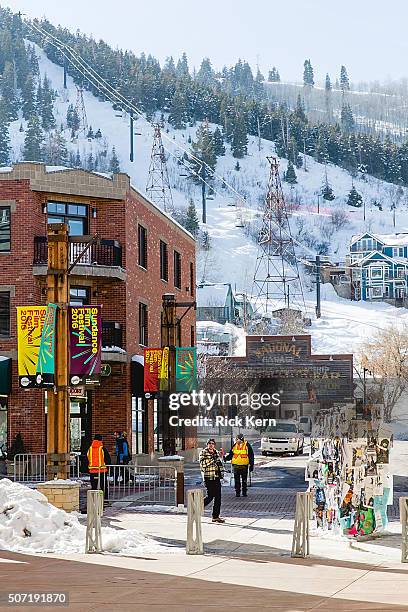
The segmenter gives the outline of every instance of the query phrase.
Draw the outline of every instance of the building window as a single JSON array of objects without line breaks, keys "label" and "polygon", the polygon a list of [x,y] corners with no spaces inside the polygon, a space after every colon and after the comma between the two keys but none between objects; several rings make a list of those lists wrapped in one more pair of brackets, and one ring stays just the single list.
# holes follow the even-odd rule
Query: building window
[{"label": "building window", "polygon": [[70,287],[69,294],[69,302],[71,306],[85,306],[89,304],[89,287]]},{"label": "building window", "polygon": [[138,227],[138,264],[143,268],[147,269],[147,232],[146,228],[139,224]]},{"label": "building window", "polygon": [[146,304],[140,302],[139,305],[139,344],[144,346],[148,346],[148,310]]},{"label": "building window", "polygon": [[404,257],[404,248],[402,247],[393,247],[392,252],[393,250],[393,257]]},{"label": "building window", "polygon": [[193,325],[192,325],[190,329],[190,345],[192,348],[195,344],[195,329]]},{"label": "building window", "polygon": [[370,268],[370,277],[373,279],[382,279],[383,277],[383,273],[382,268],[376,267],[377,268],[371,267]]},{"label": "building window", "polygon": [[404,268],[397,268],[397,278],[404,278],[406,274]]},{"label": "building window", "polygon": [[377,287],[373,287],[369,288],[369,294],[371,298],[382,298],[383,296],[383,287],[381,286]]},{"label": "building window", "polygon": [[0,207],[0,252],[9,252],[11,249],[11,232],[10,211],[10,207]]},{"label": "building window", "polygon": [[166,243],[160,240],[160,278],[165,281],[168,281],[168,248]]},{"label": "building window", "polygon": [[179,289],[181,289],[181,281],[182,283],[181,274],[181,254],[176,251],[174,251],[174,286]]},{"label": "building window", "polygon": [[10,292],[0,292],[0,336],[10,336]]},{"label": "building window", "polygon": [[194,272],[194,265],[191,261],[190,263],[190,295],[194,297],[195,293],[195,289]]},{"label": "building window", "polygon": [[57,202],[53,201],[48,201],[47,205],[48,223],[66,223],[69,228],[69,234],[72,236],[83,236],[88,234],[88,206],[81,204]]}]

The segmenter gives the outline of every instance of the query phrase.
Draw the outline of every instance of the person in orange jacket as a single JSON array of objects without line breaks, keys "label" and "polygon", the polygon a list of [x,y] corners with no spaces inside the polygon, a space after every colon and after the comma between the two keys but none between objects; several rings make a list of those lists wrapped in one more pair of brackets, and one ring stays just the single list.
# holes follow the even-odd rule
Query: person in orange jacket
[{"label": "person in orange jacket", "polygon": [[107,499],[107,481],[106,477],[108,468],[106,466],[111,464],[111,459],[108,451],[104,448],[102,434],[96,434],[87,454],[88,460],[88,470],[90,474],[91,487],[93,490],[100,489],[104,492],[104,499]]}]

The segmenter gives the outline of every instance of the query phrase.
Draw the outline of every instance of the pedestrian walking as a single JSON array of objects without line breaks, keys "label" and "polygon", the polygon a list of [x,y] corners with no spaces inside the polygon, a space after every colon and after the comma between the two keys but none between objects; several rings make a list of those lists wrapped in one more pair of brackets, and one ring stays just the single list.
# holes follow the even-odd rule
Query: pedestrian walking
[{"label": "pedestrian walking", "polygon": [[212,522],[217,523],[223,523],[226,521],[220,517],[221,503],[221,480],[224,474],[224,468],[223,463],[216,449],[216,441],[211,437],[207,442],[207,446],[201,451],[199,459],[200,466],[207,492],[207,495],[204,500],[204,506],[206,506],[214,500],[212,515]]},{"label": "pedestrian walking", "polygon": [[242,493],[243,497],[247,497],[247,490],[248,468],[251,473],[254,467],[254,453],[252,447],[241,432],[236,436],[235,443],[228,454],[224,456],[224,461],[231,461],[233,467],[234,481],[236,497],[240,497],[242,488]]},{"label": "pedestrian walking", "polygon": [[116,463],[120,465],[127,465],[131,460],[131,454],[129,449],[129,445],[126,432],[122,432],[118,431],[120,432],[115,432],[116,443],[115,447],[116,459]]},{"label": "pedestrian walking", "polygon": [[103,445],[103,439],[101,434],[96,434],[92,443],[87,453],[88,463],[88,470],[90,475],[91,487],[93,490],[100,489],[104,492],[104,500],[108,498],[107,491],[107,465],[111,465],[111,459],[107,450]]}]

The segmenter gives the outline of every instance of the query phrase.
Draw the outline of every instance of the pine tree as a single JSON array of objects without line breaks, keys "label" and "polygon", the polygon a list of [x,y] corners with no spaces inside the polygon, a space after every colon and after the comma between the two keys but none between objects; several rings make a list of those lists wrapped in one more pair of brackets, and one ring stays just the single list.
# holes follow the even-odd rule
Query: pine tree
[{"label": "pine tree", "polygon": [[98,129],[95,133],[94,137],[95,139],[99,139],[102,138],[102,133],[99,127]]},{"label": "pine tree", "polygon": [[184,226],[196,239],[199,229],[199,222],[197,213],[196,208],[194,202],[192,198],[190,198],[189,204],[187,208]]},{"label": "pine tree", "polygon": [[358,193],[354,185],[352,185],[352,187],[348,195],[347,204],[347,205],[359,208],[363,205],[363,199],[360,193]]},{"label": "pine tree", "polygon": [[9,121],[12,121],[18,118],[18,101],[15,86],[15,78],[14,67],[12,63],[8,61],[6,61],[0,84],[0,91],[4,105],[4,110]]},{"label": "pine tree", "polygon": [[241,168],[238,159],[234,167],[234,168],[236,171],[240,171],[240,167]]},{"label": "pine tree", "polygon": [[305,87],[312,88],[314,85],[314,74],[310,59],[306,59],[304,62],[303,82]]},{"label": "pine tree", "polygon": [[325,102],[326,108],[327,118],[329,122],[332,120],[332,87],[330,78],[329,74],[326,74],[325,85]]},{"label": "pine tree", "polygon": [[217,127],[214,132],[213,135],[213,140],[214,152],[217,157],[225,155],[225,152],[224,139],[221,132],[219,128]]},{"label": "pine tree", "polygon": [[94,134],[93,131],[92,126],[90,126],[87,134],[87,139],[92,139],[94,138]]},{"label": "pine tree", "polygon": [[179,86],[175,92],[172,100],[170,112],[168,120],[171,125],[176,129],[185,129],[188,118],[188,110],[186,100],[186,93]]},{"label": "pine tree", "polygon": [[205,86],[209,86],[215,84],[215,73],[213,69],[209,58],[203,58],[200,68],[196,76],[196,81],[200,83]]},{"label": "pine tree", "polygon": [[340,75],[340,88],[342,92],[343,96],[350,90],[350,86],[348,74],[345,66],[343,65],[341,66]]},{"label": "pine tree", "polygon": [[284,175],[284,180],[291,185],[293,185],[297,183],[297,178],[294,166],[291,160],[289,160],[288,163],[287,170]]},{"label": "pine tree", "polygon": [[109,171],[113,173],[114,174],[116,174],[120,172],[120,165],[119,160],[117,156],[115,147],[113,147],[112,150],[110,159],[109,164]]},{"label": "pine tree", "polygon": [[74,166],[77,168],[81,168],[82,165],[81,158],[80,154],[78,148],[75,157],[75,161]]},{"label": "pine tree", "polygon": [[45,74],[39,96],[37,96],[38,111],[41,117],[42,127],[45,131],[48,131],[55,127],[55,120],[53,112],[54,93],[50,87],[50,82]]},{"label": "pine tree", "polygon": [[92,172],[93,171],[95,170],[95,160],[92,152],[90,152],[87,158],[86,167],[87,170]]},{"label": "pine tree", "polygon": [[42,161],[42,153],[43,133],[41,127],[40,121],[37,115],[33,115],[29,120],[26,132],[24,144],[24,151],[23,153],[25,161]]},{"label": "pine tree", "polygon": [[335,196],[333,190],[328,181],[327,174],[327,172],[325,176],[325,181],[323,185],[321,190],[321,194],[324,200],[329,201],[335,200]]},{"label": "pine tree", "polygon": [[272,70],[269,71],[268,80],[271,82],[280,82],[280,75],[276,67],[274,65],[272,69]]},{"label": "pine tree", "polygon": [[10,146],[9,129],[9,125],[8,114],[3,100],[0,100],[0,166],[7,166],[10,162]]},{"label": "pine tree", "polygon": [[80,125],[80,118],[79,116],[76,108],[74,108],[72,114],[72,120],[71,118],[72,125],[71,125],[73,133],[75,134],[78,132]]},{"label": "pine tree", "polygon": [[347,132],[351,132],[354,128],[355,127],[355,123],[352,111],[350,106],[348,103],[344,103],[342,107],[341,112],[341,125],[343,130]]},{"label": "pine tree", "polygon": [[[193,177],[196,182],[200,182],[196,175],[202,176],[203,172],[204,172],[206,176],[211,175],[215,168],[216,162],[216,157],[214,149],[214,145],[213,136],[207,125],[206,121],[198,127],[196,134],[196,140],[192,142],[191,149],[192,154],[201,161],[198,161],[192,157],[190,161],[190,167],[193,172]],[[203,167],[202,162],[206,165]]]},{"label": "pine tree", "polygon": [[26,79],[23,88],[21,89],[22,105],[23,117],[28,121],[35,112],[35,93],[34,82],[31,74],[29,74]]},{"label": "pine tree", "polygon": [[67,107],[66,122],[67,128],[72,129],[73,127],[73,117],[74,109],[73,104],[69,104],[68,109]]},{"label": "pine tree", "polygon": [[243,158],[247,153],[247,146],[248,142],[247,133],[247,129],[244,117],[242,113],[238,113],[236,117],[233,130],[233,134],[232,138],[231,149],[232,153],[235,158]]},{"label": "pine tree", "polygon": [[206,230],[205,230],[202,235],[202,239],[201,242],[203,250],[207,252],[210,250],[211,246],[211,239],[208,231]]}]

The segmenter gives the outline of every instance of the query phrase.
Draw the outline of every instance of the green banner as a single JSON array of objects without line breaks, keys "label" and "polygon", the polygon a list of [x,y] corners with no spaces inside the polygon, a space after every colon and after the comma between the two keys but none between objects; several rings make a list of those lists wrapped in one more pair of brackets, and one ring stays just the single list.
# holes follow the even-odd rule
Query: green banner
[{"label": "green banner", "polygon": [[54,358],[55,354],[55,339],[56,329],[57,305],[50,303],[47,307],[41,338],[39,353],[36,371],[36,386],[43,387],[52,387],[55,383],[55,362]]},{"label": "green banner", "polygon": [[197,370],[196,347],[176,347],[176,392],[191,392],[197,388]]}]

